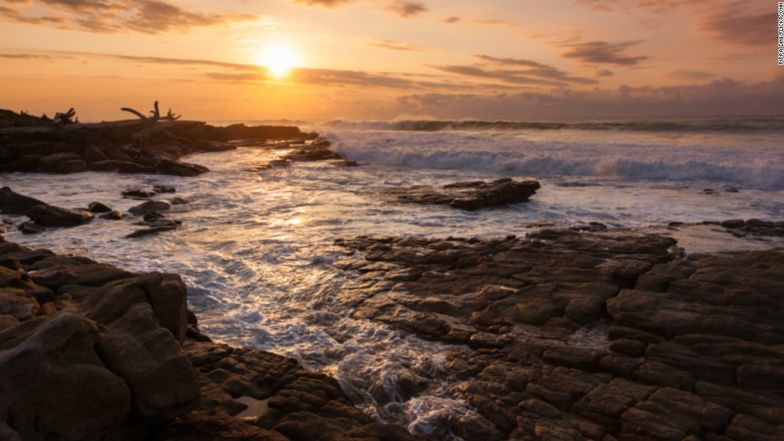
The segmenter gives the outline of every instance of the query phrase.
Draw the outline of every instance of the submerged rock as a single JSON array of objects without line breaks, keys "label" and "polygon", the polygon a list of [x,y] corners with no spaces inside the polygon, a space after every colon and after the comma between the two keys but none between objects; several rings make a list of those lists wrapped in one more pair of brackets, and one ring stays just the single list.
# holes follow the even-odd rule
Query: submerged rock
[{"label": "submerged rock", "polygon": [[508,178],[489,182],[481,181],[464,182],[451,184],[438,188],[427,186],[417,186],[405,188],[394,188],[388,189],[384,192],[391,196],[398,202],[424,204],[445,205],[455,208],[473,211],[486,208],[525,202],[541,187],[537,181],[530,180],[524,181],[516,181]]},{"label": "submerged rock", "polygon": [[122,191],[121,194],[123,198],[140,199],[145,200],[150,198],[156,194],[154,192],[150,192],[140,189],[127,189],[129,190]]}]

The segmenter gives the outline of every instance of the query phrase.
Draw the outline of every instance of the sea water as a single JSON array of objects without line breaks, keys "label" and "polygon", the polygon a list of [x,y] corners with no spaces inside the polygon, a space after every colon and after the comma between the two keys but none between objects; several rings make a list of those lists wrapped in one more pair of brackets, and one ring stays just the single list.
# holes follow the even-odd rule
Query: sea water
[{"label": "sea water", "polygon": [[[123,211],[140,202],[120,197],[121,190],[171,184],[190,204],[173,206],[169,216],[184,221],[180,230],[140,239],[123,237],[138,227],[133,219],[118,221],[98,219],[87,225],[26,236],[12,229],[5,237],[32,247],[48,247],[58,252],[84,255],[134,271],[179,272],[189,286],[189,306],[198,314],[202,330],[219,341],[262,349],[296,358],[307,368],[333,374],[360,408],[380,418],[406,424],[410,430],[447,440],[459,440],[439,423],[454,415],[471,417],[473,410],[463,401],[449,397],[437,373],[444,362],[443,345],[427,342],[375,322],[352,318],[350,309],[336,300],[336,293],[353,278],[331,265],[344,252],[333,244],[339,238],[397,235],[487,237],[524,234],[543,225],[568,226],[600,221],[610,227],[662,229],[668,222],[696,222],[734,218],[781,220],[784,208],[784,127],[780,120],[763,118],[732,121],[513,123],[445,122],[332,122],[308,126],[330,139],[338,152],[362,164],[358,167],[341,167],[329,162],[295,163],[289,167],[265,169],[262,165],[286,152],[254,147],[192,156],[184,160],[208,166],[212,172],[190,178],[88,172],[68,175],[0,173],[0,184],[58,206],[83,207],[96,200]],[[443,185],[451,182],[504,177],[539,179],[543,188],[527,203],[469,213],[444,207],[397,204],[384,197],[384,188],[414,185]],[[781,243],[764,239],[738,239],[704,228],[681,238],[682,244],[712,250],[778,247]],[[430,380],[432,387],[407,401],[394,402],[396,374],[402,366]],[[376,403],[367,391],[373,384],[382,384],[395,405]],[[11,222],[20,223],[23,218],[3,216]]]}]

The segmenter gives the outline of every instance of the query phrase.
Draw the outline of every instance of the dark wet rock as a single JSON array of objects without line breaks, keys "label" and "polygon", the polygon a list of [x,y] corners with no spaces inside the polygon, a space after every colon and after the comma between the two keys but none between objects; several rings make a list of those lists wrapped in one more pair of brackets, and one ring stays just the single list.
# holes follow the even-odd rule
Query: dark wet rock
[{"label": "dark wet rock", "polygon": [[100,214],[99,217],[104,219],[113,220],[120,220],[124,217],[123,213],[117,210],[111,210],[111,211],[104,213]]},{"label": "dark wet rock", "polygon": [[146,223],[155,220],[161,219],[165,217],[166,216],[162,213],[157,211],[150,211],[143,215],[143,221]]},{"label": "dark wet rock", "polygon": [[31,220],[18,225],[18,229],[25,234],[31,234],[41,232],[47,227],[71,227],[81,225],[90,222],[93,218],[93,213],[87,210],[77,209],[66,209],[47,204],[41,201],[13,192],[9,187],[3,187],[0,191],[0,211],[11,214],[24,214]]},{"label": "dark wet rock", "polygon": [[104,204],[99,202],[91,202],[88,206],[88,210],[94,213],[105,213],[110,212],[113,210],[111,208]]},{"label": "dark wet rock", "polygon": [[168,200],[170,204],[175,205],[184,205],[190,203],[189,199],[182,197],[176,196]]},{"label": "dark wet rock", "polygon": [[45,231],[44,227],[38,225],[31,221],[27,221],[22,223],[17,226],[18,230],[24,234],[36,234],[41,233]]},{"label": "dark wet rock", "polygon": [[123,191],[121,193],[124,198],[139,199],[144,200],[148,199],[155,195],[155,192],[149,192],[144,190],[138,189],[130,189]]},{"label": "dark wet rock", "polygon": [[163,185],[154,185],[153,190],[154,188],[154,192],[159,193],[175,193],[177,189],[173,186]]},{"label": "dark wet rock", "polygon": [[336,165],[344,167],[358,167],[362,165],[358,161],[345,159],[344,160],[337,162]]},{"label": "dark wet rock", "polygon": [[69,227],[81,225],[90,222],[94,217],[93,213],[88,210],[76,209],[66,209],[45,204],[37,205],[29,209],[26,214],[36,225],[46,227]]},{"label": "dark wet rock", "polygon": [[427,186],[417,186],[405,188],[396,188],[388,189],[384,192],[399,202],[425,204],[446,205],[455,208],[473,211],[485,208],[525,202],[541,187],[537,181],[530,180],[526,181],[517,181],[510,179],[500,179],[492,182],[477,181],[449,184],[439,188],[435,188]]},{"label": "dark wet rock", "polygon": [[[784,329],[780,319],[784,311],[784,253],[773,251],[683,257],[674,251],[672,239],[626,233],[544,229],[525,238],[473,239],[361,238],[337,241],[348,253],[335,264],[359,276],[335,297],[358,317],[378,321],[429,341],[468,343],[445,354],[449,362],[431,381],[447,380],[459,385],[449,391],[449,397],[466,400],[491,426],[454,422],[453,432],[476,430],[469,439],[548,439],[657,441],[771,439],[784,431]],[[757,228],[771,228],[768,222],[751,220]]]},{"label": "dark wet rock", "polygon": [[285,154],[281,159],[288,162],[299,161],[313,161],[336,160],[344,159],[341,155],[331,149],[331,143],[325,139],[317,139],[310,142],[306,142],[299,144],[289,144],[290,151]]},{"label": "dark wet rock", "polygon": [[162,232],[174,230],[178,228],[178,224],[171,223],[173,224],[160,225],[156,226],[151,226],[147,228],[136,230],[126,236],[128,238],[138,238],[157,234]]},{"label": "dark wet rock", "polygon": [[7,214],[25,215],[27,211],[36,206],[41,205],[46,205],[45,203],[37,199],[16,193],[8,187],[2,187],[0,190],[0,212]]},{"label": "dark wet rock", "polygon": [[167,218],[162,213],[155,211],[150,211],[143,215],[143,222],[139,223],[139,225],[145,225],[147,228],[137,230],[127,235],[126,238],[136,238],[143,237],[177,229],[181,226],[181,221]]},{"label": "dark wet rock", "polygon": [[168,202],[156,200],[151,200],[130,208],[128,211],[133,214],[139,216],[143,216],[149,214],[153,212],[162,212],[167,211],[172,207]]}]

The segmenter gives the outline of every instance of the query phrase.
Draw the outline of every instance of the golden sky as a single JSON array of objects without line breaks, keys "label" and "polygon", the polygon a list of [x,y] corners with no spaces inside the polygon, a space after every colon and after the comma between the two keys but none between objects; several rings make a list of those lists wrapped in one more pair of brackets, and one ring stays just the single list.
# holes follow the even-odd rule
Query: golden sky
[{"label": "golden sky", "polygon": [[121,118],[120,106],[148,108],[155,99],[190,118],[214,120],[278,119],[382,119],[407,118],[502,119],[609,116],[744,115],[784,114],[784,68],[776,65],[776,1],[765,0],[222,0],[0,0],[0,108],[52,114],[74,106],[83,121]]}]

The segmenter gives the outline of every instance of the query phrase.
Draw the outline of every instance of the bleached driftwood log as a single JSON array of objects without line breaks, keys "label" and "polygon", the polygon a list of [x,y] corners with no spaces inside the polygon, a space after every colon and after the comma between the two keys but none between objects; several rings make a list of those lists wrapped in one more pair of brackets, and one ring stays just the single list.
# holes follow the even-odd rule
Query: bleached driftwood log
[{"label": "bleached driftwood log", "polygon": [[180,141],[191,141],[172,134],[167,131],[165,126],[158,123],[162,121],[171,123],[177,120],[182,116],[172,112],[170,107],[167,114],[162,119],[159,108],[159,102],[155,101],[152,110],[149,111],[149,116],[145,115],[141,112],[132,108],[126,107],[121,108],[122,111],[131,113],[138,117],[144,124],[142,130],[135,136],[138,143],[142,145],[148,144],[153,133],[161,132],[173,139]]}]

